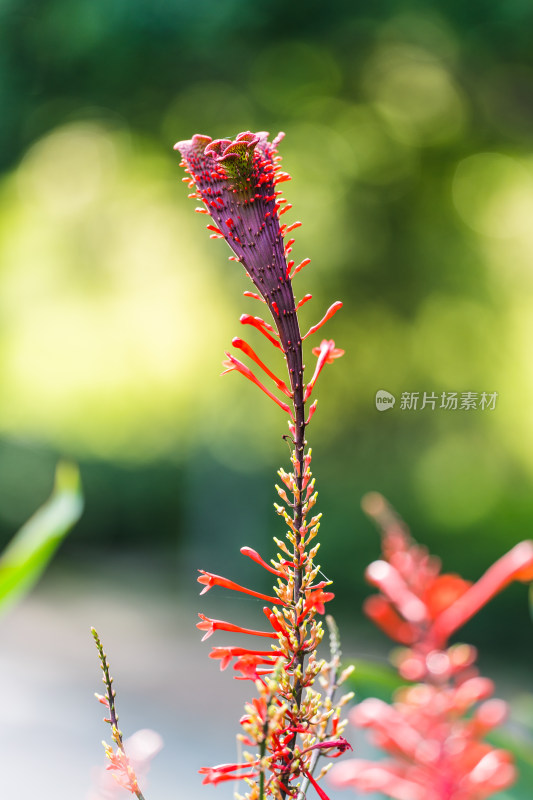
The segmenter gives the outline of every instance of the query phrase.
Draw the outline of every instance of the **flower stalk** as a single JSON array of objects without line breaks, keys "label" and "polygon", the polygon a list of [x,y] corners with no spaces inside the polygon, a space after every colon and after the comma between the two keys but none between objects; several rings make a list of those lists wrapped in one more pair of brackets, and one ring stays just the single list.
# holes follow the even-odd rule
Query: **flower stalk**
[{"label": "flower stalk", "polygon": [[125,751],[122,734],[118,726],[118,715],[116,711],[115,698],[116,694],[113,688],[113,679],[110,675],[108,661],[98,634],[95,628],[90,628],[97,648],[101,667],[103,674],[102,678],[105,688],[105,695],[95,694],[97,700],[108,709],[109,717],[104,717],[104,721],[111,726],[111,734],[116,750],[104,741],[103,744],[106,755],[110,762],[107,769],[111,771],[118,784],[132,793],[140,800],[145,800],[139,786],[135,772],[129,761]]},{"label": "flower stalk", "polygon": [[[237,336],[232,343],[275,384],[272,392],[247,365],[227,351],[224,372],[236,371],[253,383],[288,415],[291,451],[291,472],[278,471],[284,487],[275,487],[283,504],[274,506],[287,525],[286,541],[275,539],[279,552],[269,566],[251,547],[240,550],[277,577],[273,597],[262,594],[201,570],[199,581],[206,586],[202,593],[217,585],[262,598],[270,604],[264,610],[272,630],[258,635],[276,639],[270,651],[231,646],[214,648],[210,656],[220,660],[222,670],[231,662],[241,678],[255,681],[259,696],[249,705],[241,723],[241,740],[256,752],[245,754],[246,764],[223,765],[202,770],[205,784],[243,778],[249,785],[248,800],[303,796],[298,780],[315,785],[312,772],[320,751],[333,755],[347,749],[337,711],[312,687],[325,666],[315,654],[324,632],[319,618],[334,595],[326,589],[330,581],[316,582],[320,567],[314,562],[319,546],[312,543],[319,531],[320,515],[309,516],[317,497],[310,468],[311,450],[306,451],[306,429],[316,408],[316,400],[306,412],[306,404],[323,367],[344,353],[325,339],[313,352],[317,357],[317,365],[309,385],[304,382],[303,340],[317,332],[343,305],[336,301],[321,319],[302,338],[297,310],[312,298],[309,294],[296,304],[292,280],[310,261],[305,259],[297,265],[288,258],[295,240],[287,237],[302,223],[283,224],[280,219],[290,206],[277,187],[291,177],[281,170],[277,147],[284,134],[269,142],[267,133],[244,132],[232,140],[197,135],[176,145],[182,156],[192,197],[204,204],[196,210],[211,217],[211,237],[225,239],[233,252],[229,259],[241,263],[254,285],[255,292],[244,292],[245,296],[259,301],[269,309],[273,325],[260,317],[244,313],[239,322],[259,331],[284,358],[288,376],[288,384],[257,356],[252,346]],[[258,632],[218,621],[209,621],[202,614],[198,627],[209,635],[216,629],[252,635]],[[328,736],[325,721],[337,713],[337,735],[323,748],[315,749]]]}]

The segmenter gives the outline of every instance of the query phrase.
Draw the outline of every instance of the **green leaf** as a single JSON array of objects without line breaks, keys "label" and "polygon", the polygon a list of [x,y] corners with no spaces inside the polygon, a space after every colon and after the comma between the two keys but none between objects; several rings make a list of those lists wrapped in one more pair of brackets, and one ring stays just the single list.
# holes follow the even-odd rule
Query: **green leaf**
[{"label": "green leaf", "polygon": [[4,612],[7,608],[29,591],[37,581],[62,540],[81,515],[83,507],[79,470],[73,464],[62,462],[57,467],[53,493],[49,499],[22,527],[7,546],[0,558],[0,613]]},{"label": "green leaf", "polygon": [[349,679],[350,688],[356,693],[356,697],[358,702],[368,697],[376,697],[390,703],[392,693],[402,686],[407,685],[407,681],[403,680],[393,668],[385,664],[356,659],[350,662],[354,664],[355,668]]}]

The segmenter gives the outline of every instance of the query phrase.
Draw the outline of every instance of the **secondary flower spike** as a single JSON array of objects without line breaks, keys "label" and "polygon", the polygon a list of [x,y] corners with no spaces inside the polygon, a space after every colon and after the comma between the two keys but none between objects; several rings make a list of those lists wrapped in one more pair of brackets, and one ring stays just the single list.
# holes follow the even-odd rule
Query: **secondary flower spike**
[{"label": "secondary flower spike", "polygon": [[[317,497],[310,469],[311,451],[306,451],[305,430],[316,408],[316,400],[307,411],[305,405],[323,366],[343,354],[331,340],[320,344],[316,372],[307,388],[304,382],[302,340],[319,330],[343,305],[336,301],[317,324],[302,338],[297,311],[312,298],[308,294],[296,305],[291,281],[310,261],[306,258],[297,265],[288,258],[295,240],[288,236],[302,224],[280,221],[290,207],[277,186],[290,178],[281,170],[276,148],[284,134],[269,142],[267,133],[244,132],[233,140],[197,135],[176,145],[182,156],[192,197],[204,204],[198,211],[209,214],[213,221],[207,226],[213,238],[224,238],[234,254],[229,259],[241,263],[257,291],[243,293],[269,310],[272,320],[246,313],[239,320],[272,344],[271,355],[284,354],[289,380],[283,380],[243,338],[235,337],[232,344],[262,372],[260,381],[249,366],[228,352],[224,371],[241,373],[288,414],[292,472],[278,472],[286,488],[276,487],[283,505],[274,505],[287,527],[285,540],[275,539],[278,555],[268,563],[252,547],[243,547],[240,552],[276,579],[271,596],[249,589],[223,577],[201,570],[199,580],[205,591],[215,586],[243,593],[269,603],[263,610],[271,629],[263,631],[200,615],[198,626],[207,638],[218,631],[260,638],[251,648],[233,644],[213,647],[210,655],[224,670],[231,662],[237,679],[252,680],[259,695],[246,705],[239,738],[245,747],[243,762],[202,769],[205,784],[244,779],[248,785],[247,800],[279,800],[305,793],[304,785],[315,787],[321,797],[327,797],[312,775],[319,757],[334,758],[348,746],[341,735],[345,723],[339,717],[349,694],[334,702],[334,694],[343,677],[337,677],[337,668],[318,660],[316,650],[324,634],[320,618],[334,593],[324,590],[330,581],[317,582],[320,566],[315,562],[320,515],[310,516]],[[327,691],[322,695],[312,687],[318,677]]]},{"label": "secondary flower spike", "polygon": [[503,701],[492,698],[493,682],[480,676],[475,667],[476,650],[467,644],[448,645],[448,638],[512,580],[529,581],[533,580],[533,543],[525,540],[499,559],[474,585],[455,574],[441,574],[439,561],[413,540],[405,526],[381,495],[372,492],[363,500],[363,508],[381,528],[383,559],[370,565],[366,577],[381,593],[366,600],[365,611],[388,636],[405,646],[394,654],[394,663],[404,681],[417,681],[396,691],[392,705],[375,698],[367,698],[352,711],[351,718],[355,725],[370,729],[374,742],[390,756],[378,762],[356,759],[339,764],[331,773],[333,786],[352,788],[359,792],[379,792],[395,800],[482,800],[511,786],[516,776],[511,754],[505,750],[495,748],[483,738],[506,719],[507,708]]},{"label": "secondary flower spike", "polygon": [[105,695],[95,694],[96,698],[107,709],[108,717],[104,717],[104,721],[111,726],[111,734],[115,747],[103,742],[106,755],[110,763],[107,769],[111,771],[115,779],[119,785],[133,794],[140,800],[144,800],[144,796],[140,790],[136,774],[125,752],[122,733],[118,726],[118,717],[115,704],[115,692],[112,685],[114,680],[110,675],[108,661],[96,629],[90,628],[92,633],[97,649],[103,675],[102,678],[106,691]]}]

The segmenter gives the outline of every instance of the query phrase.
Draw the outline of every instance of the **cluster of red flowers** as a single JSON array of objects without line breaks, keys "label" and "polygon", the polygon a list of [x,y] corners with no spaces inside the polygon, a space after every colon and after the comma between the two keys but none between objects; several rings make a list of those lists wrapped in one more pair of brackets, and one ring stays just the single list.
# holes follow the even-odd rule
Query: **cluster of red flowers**
[{"label": "cluster of red flowers", "polygon": [[[214,238],[224,238],[234,252],[230,259],[242,263],[257,291],[244,293],[267,306],[274,324],[246,313],[239,321],[256,329],[286,358],[288,384],[263,363],[250,345],[239,337],[231,344],[247,356],[275,386],[271,391],[246,364],[228,352],[224,371],[237,371],[255,384],[288,415],[292,454],[292,471],[278,471],[284,487],[276,487],[283,504],[275,507],[287,526],[286,541],[275,539],[279,552],[269,565],[253,548],[243,547],[240,552],[274,575],[276,582],[271,596],[251,590],[223,577],[201,570],[198,581],[205,586],[202,593],[217,585],[264,600],[268,631],[256,631],[200,614],[199,630],[205,631],[205,639],[217,630],[271,639],[271,649],[228,645],[214,647],[209,655],[225,669],[232,661],[238,677],[254,681],[258,692],[241,719],[241,739],[250,751],[244,754],[244,762],[202,769],[205,784],[243,779],[249,784],[248,799],[304,796],[301,781],[314,785],[322,798],[327,797],[312,775],[319,754],[338,755],[349,746],[341,734],[340,707],[347,699],[334,703],[333,691],[342,679],[334,668],[317,659],[316,650],[323,636],[323,625],[317,618],[334,595],[326,589],[330,581],[319,579],[320,567],[315,563],[320,515],[311,514],[317,498],[310,469],[311,451],[306,449],[305,430],[316,408],[316,400],[307,411],[305,405],[324,366],[343,354],[332,340],[324,340],[313,351],[318,360],[311,380],[306,385],[301,342],[318,330],[343,305],[337,301],[303,337],[299,330],[298,309],[312,297],[308,294],[296,303],[291,280],[309,262],[309,258],[296,265],[288,258],[295,240],[287,236],[302,223],[282,224],[281,217],[290,207],[277,186],[290,178],[281,170],[276,148],[282,133],[271,144],[266,133],[244,132],[235,138],[212,141],[210,137],[197,135],[176,145],[189,177],[184,179],[193,191],[190,196],[204,203],[197,211],[211,215],[214,223],[207,226]],[[319,676],[324,679],[327,689],[325,698],[312,687]]]},{"label": "cluster of red flowers", "polygon": [[370,564],[366,572],[367,580],[381,591],[366,601],[366,613],[389,636],[404,647],[395,653],[394,662],[402,678],[415,683],[399,689],[391,705],[373,698],[363,701],[351,713],[353,724],[371,729],[376,744],[390,755],[390,759],[377,762],[353,759],[336,766],[331,776],[334,785],[366,792],[381,792],[396,800],[481,800],[511,785],[516,777],[510,753],[493,747],[483,739],[485,734],[504,720],[507,710],[503,701],[492,698],[493,682],[480,676],[475,668],[476,650],[467,644],[448,645],[449,637],[499,591],[513,580],[530,581],[533,577],[533,542],[523,541],[501,558],[473,585],[454,574],[441,574],[439,561],[412,540],[406,528],[380,495],[372,494],[365,497],[364,508],[378,523],[383,535],[383,559]]}]

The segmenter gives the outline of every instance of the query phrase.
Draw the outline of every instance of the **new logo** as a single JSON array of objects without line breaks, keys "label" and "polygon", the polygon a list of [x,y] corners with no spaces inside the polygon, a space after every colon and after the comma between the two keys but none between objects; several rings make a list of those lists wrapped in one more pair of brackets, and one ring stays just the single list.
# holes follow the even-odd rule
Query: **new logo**
[{"label": "new logo", "polygon": [[385,390],[377,390],[375,398],[376,408],[380,411],[385,411],[393,408],[396,400],[394,396],[390,393]]}]

